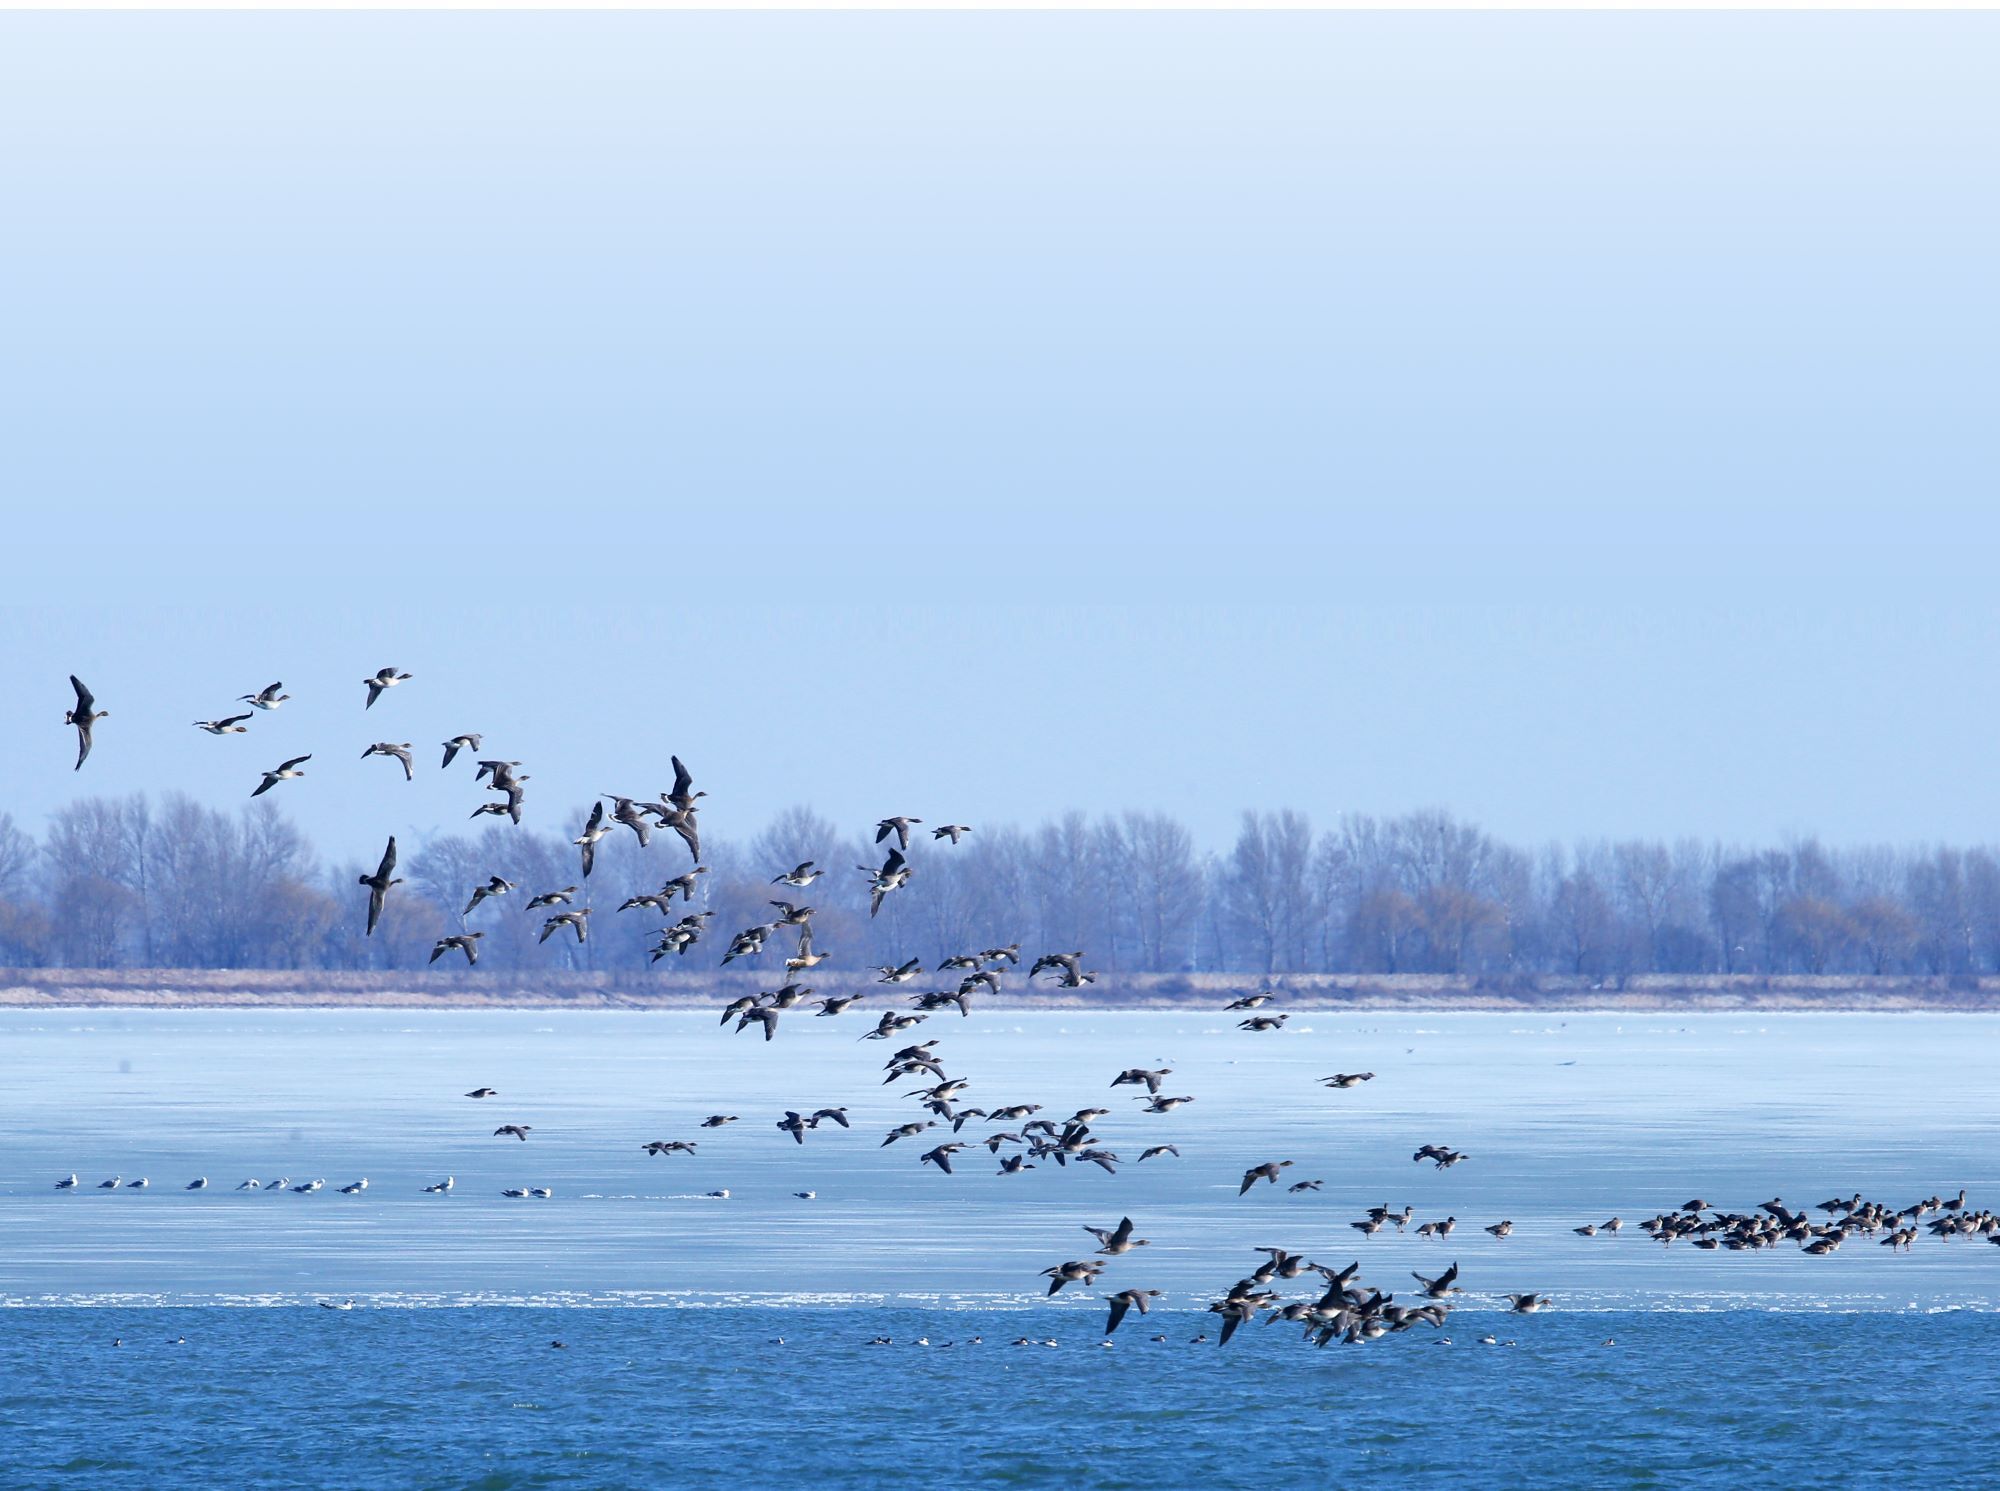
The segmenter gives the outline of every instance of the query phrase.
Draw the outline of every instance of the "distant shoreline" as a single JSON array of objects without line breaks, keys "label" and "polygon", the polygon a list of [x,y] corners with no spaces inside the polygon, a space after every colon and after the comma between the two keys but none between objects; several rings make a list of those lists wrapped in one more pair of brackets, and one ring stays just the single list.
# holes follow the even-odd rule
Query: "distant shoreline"
[{"label": "distant shoreline", "polygon": [[[973,996],[977,1011],[1183,1010],[1219,1013],[1232,997],[1251,990],[1272,992],[1266,1012],[1551,1013],[2000,1013],[2000,978],[1737,976],[1495,979],[1442,975],[1279,975],[1268,979],[1214,974],[1115,975],[1079,991],[1029,985],[1017,970],[1005,993]],[[0,1009],[114,1008],[155,1009],[707,1010],[776,983],[768,974],[716,970],[662,976],[562,973],[527,977],[515,972],[290,973],[264,970],[0,970]],[[848,1016],[866,1019],[868,1011],[908,1008],[911,986],[883,987],[869,976],[841,973],[813,981],[820,994],[869,994]]]}]

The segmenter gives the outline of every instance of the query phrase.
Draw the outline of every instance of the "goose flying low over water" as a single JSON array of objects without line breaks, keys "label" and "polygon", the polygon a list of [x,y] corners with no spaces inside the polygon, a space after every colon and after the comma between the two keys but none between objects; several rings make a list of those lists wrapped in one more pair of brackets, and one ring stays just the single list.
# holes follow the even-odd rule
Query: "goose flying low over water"
[{"label": "goose flying low over water", "polygon": [[1149,1240],[1133,1237],[1134,1223],[1128,1215],[1121,1220],[1115,1229],[1101,1228],[1085,1224],[1083,1229],[1099,1239],[1099,1253],[1112,1256],[1120,1255],[1136,1248],[1149,1245]]},{"label": "goose flying low over water", "polygon": [[1129,1068],[1119,1073],[1111,1082],[1110,1086],[1144,1084],[1150,1093],[1157,1094],[1165,1076],[1172,1074],[1172,1069],[1161,1069],[1153,1070],[1137,1068]]},{"label": "goose flying low over water", "polygon": [[381,917],[388,889],[403,882],[400,877],[392,878],[397,860],[397,848],[394,836],[390,836],[383,856],[374,874],[360,876],[359,883],[370,889],[366,934],[371,936]]},{"label": "goose flying low over water", "polygon": [[277,709],[292,696],[282,692],[283,687],[282,682],[275,682],[264,689],[254,694],[239,696],[239,702],[249,703],[256,709],[268,711]]},{"label": "goose flying low over water", "polygon": [[413,762],[410,742],[400,743],[378,742],[370,745],[363,751],[361,759],[366,759],[372,756],[383,756],[393,758],[400,762],[405,772],[406,782],[413,780]]},{"label": "goose flying low over water", "polygon": [[251,717],[247,713],[225,717],[221,719],[193,722],[194,727],[218,736],[230,733],[247,733],[247,728],[242,722]]},{"label": "goose flying low over water", "polygon": [[480,749],[483,737],[479,734],[468,733],[452,737],[442,743],[444,753],[440,768],[448,768],[460,751],[476,752]]},{"label": "goose flying low over water", "polygon": [[463,1095],[473,1099],[483,1099],[498,1096],[498,1091],[489,1087],[479,1087]]},{"label": "goose flying low over water", "polygon": [[306,774],[299,767],[313,758],[310,753],[283,761],[276,769],[264,771],[260,785],[250,794],[254,798],[269,790],[279,782],[301,778]]},{"label": "goose flying low over water", "polygon": [[525,1142],[532,1129],[530,1125],[506,1124],[495,1129],[494,1136],[510,1136]]},{"label": "goose flying low over water", "polygon": [[73,770],[79,770],[92,749],[92,731],[96,722],[107,717],[109,712],[96,710],[94,696],[75,674],[69,676],[75,695],[75,706],[65,713],[64,722],[76,729],[78,737],[78,753]]},{"label": "goose flying low over water", "polygon": [[364,708],[370,708],[384,691],[412,678],[413,674],[399,671],[392,667],[385,667],[369,678],[362,680],[367,690],[367,699]]},{"label": "goose flying low over water", "polygon": [[1275,1184],[1278,1180],[1282,1169],[1291,1166],[1294,1162],[1290,1160],[1270,1162],[1247,1169],[1242,1178],[1239,1190],[1239,1196],[1247,1193],[1257,1181],[1262,1180]]},{"label": "goose flying low over water", "polygon": [[1142,1316],[1148,1313],[1149,1301],[1162,1297],[1163,1291],[1152,1289],[1128,1289],[1106,1297],[1109,1311],[1105,1332],[1107,1337],[1114,1332],[1130,1310],[1136,1308]]}]

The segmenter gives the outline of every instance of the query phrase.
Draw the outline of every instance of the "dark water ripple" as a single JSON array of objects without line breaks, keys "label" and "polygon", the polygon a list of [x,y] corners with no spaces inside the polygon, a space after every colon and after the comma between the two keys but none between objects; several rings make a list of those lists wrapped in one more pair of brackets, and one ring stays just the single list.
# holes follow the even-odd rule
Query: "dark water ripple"
[{"label": "dark water ripple", "polygon": [[[1361,1348],[1310,1350],[1281,1326],[1248,1330],[1226,1349],[1186,1344],[1209,1320],[1184,1311],[1154,1317],[1167,1345],[1126,1329],[1107,1351],[1073,1314],[859,1309],[355,1310],[17,1309],[0,1313],[0,1487],[485,1488],[636,1486],[1066,1486],[1100,1488],[1330,1486],[1383,1475],[1394,1485],[1740,1485],[1803,1474],[1847,1484],[1965,1484],[1986,1474],[2000,1442],[2000,1319],[1990,1315],[1605,1312],[1515,1320],[1489,1315],[1454,1318],[1447,1347],[1426,1331]],[[876,1334],[958,1341],[951,1349],[865,1345]],[[1058,1348],[1012,1348],[1015,1336],[1049,1333]],[[1476,1345],[1487,1324],[1516,1347]]]}]

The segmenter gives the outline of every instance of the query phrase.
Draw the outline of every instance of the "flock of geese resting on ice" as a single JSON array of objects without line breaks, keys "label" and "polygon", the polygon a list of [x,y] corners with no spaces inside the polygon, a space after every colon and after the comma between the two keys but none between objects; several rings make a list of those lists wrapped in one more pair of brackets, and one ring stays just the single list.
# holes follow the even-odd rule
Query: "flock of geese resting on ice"
[{"label": "flock of geese resting on ice", "polygon": [[[1124,1162],[1093,1127],[1113,1110],[1087,1106],[1062,1119],[1044,1118],[1036,1102],[982,1108],[962,1103],[971,1081],[948,1076],[937,1038],[900,1046],[884,1062],[884,1084],[913,1080],[923,1116],[890,1128],[879,1147],[951,1134],[921,1151],[917,1163],[949,1175],[968,1152],[984,1147],[1002,1177],[1050,1163],[1115,1171]],[[1358,1260],[1336,1269],[1285,1247],[1256,1248],[1263,1259],[1208,1305],[1223,1344],[1250,1320],[1291,1322],[1316,1344],[1369,1342],[1424,1326],[1439,1330],[1464,1291],[1457,1261],[1432,1275],[1415,1272],[1417,1304],[1361,1283]],[[1656,1243],[1748,1252],[1793,1243],[1805,1254],[1823,1256],[1858,1234],[1894,1251],[1908,1251],[1920,1236],[1980,1238],[2000,1246],[2000,1214],[1968,1209],[1965,1191],[1896,1207],[1855,1194],[1796,1211],[1777,1197],[1738,1213],[1697,1197],[1633,1225]],[[617,908],[670,914],[677,900],[685,910],[706,867],[700,863],[699,800],[689,769],[674,756],[674,784],[657,802],[609,793],[594,804],[578,838],[581,877],[589,879],[596,845],[622,827],[647,847],[658,829],[671,829],[690,852],[692,867]],[[817,998],[800,979],[826,957],[812,947],[812,906],[774,898],[775,918],[734,934],[720,963],[759,959],[774,936],[795,929],[795,951],[783,958],[781,987],[728,1003],[720,1024],[774,1039],[787,1012],[809,1008],[819,1017],[839,1016],[867,994]],[[863,1040],[891,1041],[948,1007],[967,1016],[974,995],[998,995],[1022,959],[1018,943],[946,956],[932,972],[958,976],[956,987],[909,994],[903,1008],[884,1010]],[[1072,1287],[1103,1290],[1106,1342],[1133,1310],[1145,1317],[1163,1291],[1147,1288],[1103,1289],[1109,1263],[1149,1245],[1128,1215],[1111,1226],[1084,1225],[1098,1245],[1091,1256],[1046,1267],[1047,1297]],[[887,847],[880,867],[865,866],[873,914],[912,878],[911,838],[923,819],[896,814],[878,822],[874,841]],[[472,816],[505,816],[518,825],[528,779],[518,761],[476,758],[475,779],[505,799],[481,805]],[[577,884],[533,893],[525,909],[548,910],[540,940],[568,931],[585,942],[591,908],[574,906]],[[1170,1068],[1130,1067],[1113,1076],[1110,1087],[1142,1086],[1141,1112],[1164,1115],[1195,1101],[1193,1094],[1162,1094]],[[1075,990],[1096,980],[1079,951],[1044,953],[1029,966],[1028,978]],[[372,936],[396,884],[397,844],[391,836],[376,871],[359,879],[367,889],[366,932]],[[1239,1177],[1239,1198],[1262,1184],[1293,1194],[1319,1192],[1322,1179],[1285,1179],[1295,1161],[1281,1158],[1252,1166]],[[774,1127],[800,1146],[824,1125],[851,1129],[848,1108],[828,1105],[807,1113],[787,1109]],[[94,727],[109,715],[73,674],[76,703],[64,718],[78,732],[77,770],[91,754]],[[1224,1007],[1251,1034],[1281,1030],[1289,1015],[1261,1012],[1274,995],[1245,992]],[[664,924],[652,956],[683,955],[704,936],[707,910]],[[1365,1237],[1413,1228],[1415,1208],[1382,1204],[1347,1225]],[[328,1189],[325,1178],[301,1181],[245,1179],[236,1190],[309,1195]],[[309,752],[264,771],[252,797],[304,776]],[[476,965],[481,931],[463,931],[437,940],[430,961],[456,951]],[[496,875],[472,888],[462,916],[521,887]],[[772,885],[804,891],[826,872],[811,859],[773,876]],[[1426,1142],[1410,1158],[1446,1171],[1470,1157],[1447,1145]],[[367,707],[414,675],[385,667],[364,680]],[[875,970],[883,986],[907,985],[927,974],[920,957]],[[254,711],[276,711],[292,696],[277,682],[239,699]],[[664,1138],[640,1146],[649,1157],[695,1156],[700,1140]],[[414,778],[411,744],[376,741],[361,756],[393,759]],[[442,768],[482,748],[482,736],[467,732],[443,742]],[[1547,1293],[1501,1293],[1511,1312],[1533,1315],[1553,1303]],[[194,723],[212,735],[245,734],[252,711]],[[1448,1215],[1414,1225],[1414,1235],[1441,1242],[1453,1237],[1459,1219]],[[1626,1224],[1617,1216],[1571,1229],[1581,1237],[1617,1236]],[[1373,1072],[1339,1072],[1319,1080],[1342,1092],[1374,1080]],[[929,829],[932,842],[958,845],[973,829],[955,822]],[[96,1184],[98,1190],[144,1190],[150,1179],[117,1176]],[[510,1199],[551,1199],[549,1187],[516,1185],[501,1192]],[[1175,1143],[1145,1146],[1135,1164],[1181,1155]],[[504,1122],[493,1136],[527,1143],[533,1126]],[[1313,1286],[1288,1302],[1275,1286],[1309,1277]],[[1496,1241],[1512,1235],[1514,1222],[1503,1218],[1480,1229]],[[711,1132],[739,1122],[737,1115],[712,1114],[698,1126]],[[364,1176],[334,1191],[356,1197],[370,1186]],[[456,1180],[448,1176],[422,1190],[447,1196]],[[74,1173],[55,1184],[59,1191],[85,1188]],[[501,1096],[488,1086],[464,1094],[477,1101]],[[990,1131],[959,1138],[975,1120]],[[1014,1345],[1055,1345],[1053,1341],[1023,1337]],[[184,1189],[209,1189],[203,1176]]]}]

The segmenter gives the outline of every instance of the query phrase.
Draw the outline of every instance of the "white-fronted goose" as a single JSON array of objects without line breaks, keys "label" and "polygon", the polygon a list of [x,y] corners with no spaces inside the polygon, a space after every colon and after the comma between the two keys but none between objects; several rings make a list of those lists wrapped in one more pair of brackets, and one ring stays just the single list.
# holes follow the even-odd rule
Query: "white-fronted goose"
[{"label": "white-fronted goose", "polygon": [[809,887],[825,872],[815,867],[815,861],[809,860],[800,863],[792,871],[773,878],[772,883],[797,888]]},{"label": "white-fronted goose", "polygon": [[401,763],[406,775],[406,782],[413,780],[413,761],[410,743],[401,743],[377,742],[367,747],[361,755],[364,760],[372,756],[382,756],[394,758]]},{"label": "white-fronted goose", "polygon": [[947,839],[956,846],[963,836],[973,831],[970,826],[961,824],[948,824],[932,829],[931,834],[933,841]]}]

